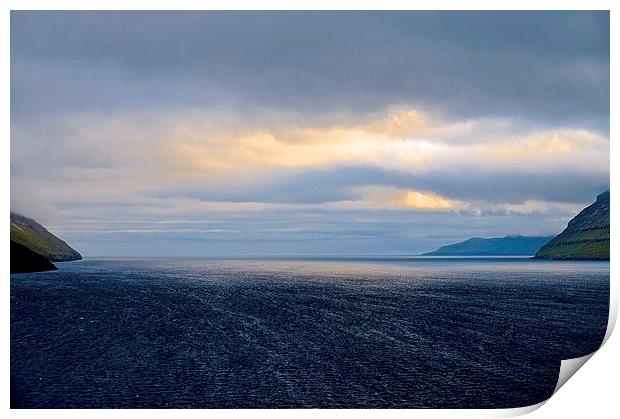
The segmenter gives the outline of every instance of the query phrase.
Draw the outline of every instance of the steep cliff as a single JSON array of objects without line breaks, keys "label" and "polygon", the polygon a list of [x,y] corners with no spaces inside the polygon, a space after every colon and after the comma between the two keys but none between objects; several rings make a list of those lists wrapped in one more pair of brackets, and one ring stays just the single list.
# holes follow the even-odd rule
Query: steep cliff
[{"label": "steep cliff", "polygon": [[596,202],[586,208],[570,221],[565,230],[546,244],[537,252],[535,257],[541,259],[572,259],[595,260],[609,260],[610,256],[610,194],[608,190],[598,196]]},{"label": "steep cliff", "polygon": [[64,261],[79,260],[83,257],[65,242],[51,233],[44,227],[34,220],[15,213],[11,213],[10,239],[51,261]]}]

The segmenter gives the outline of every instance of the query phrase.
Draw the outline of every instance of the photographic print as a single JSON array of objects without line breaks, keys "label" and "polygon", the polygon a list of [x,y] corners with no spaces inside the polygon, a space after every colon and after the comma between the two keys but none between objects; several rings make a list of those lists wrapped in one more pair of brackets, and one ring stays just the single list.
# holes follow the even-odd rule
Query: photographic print
[{"label": "photographic print", "polygon": [[600,348],[606,334],[610,305],[610,13],[606,11],[12,11],[10,19],[10,404],[13,409],[66,408],[415,408],[499,409],[530,406],[547,400],[555,390],[562,360],[586,356]]}]

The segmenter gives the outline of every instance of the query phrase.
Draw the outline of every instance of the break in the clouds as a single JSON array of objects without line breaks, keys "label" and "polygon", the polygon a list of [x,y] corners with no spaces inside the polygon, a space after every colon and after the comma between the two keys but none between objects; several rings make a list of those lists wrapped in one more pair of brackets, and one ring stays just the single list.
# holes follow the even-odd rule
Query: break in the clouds
[{"label": "break in the clouds", "polygon": [[602,12],[13,12],[11,18],[11,209],[39,218],[87,254],[151,254],[155,255],[416,253],[471,236],[556,233],[581,208],[609,186],[609,14]]}]

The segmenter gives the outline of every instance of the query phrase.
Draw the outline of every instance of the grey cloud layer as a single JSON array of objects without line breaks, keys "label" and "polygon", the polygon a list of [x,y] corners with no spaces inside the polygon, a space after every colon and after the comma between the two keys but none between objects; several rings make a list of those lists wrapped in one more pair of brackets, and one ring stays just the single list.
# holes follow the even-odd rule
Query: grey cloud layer
[{"label": "grey cloud layer", "polygon": [[12,12],[12,105],[17,118],[27,112],[66,109],[93,110],[155,106],[172,103],[205,106],[228,101],[239,108],[246,106],[286,107],[313,113],[332,109],[371,111],[397,103],[412,103],[464,115],[516,115],[541,120],[589,124],[604,132],[608,130],[609,96],[609,15],[604,12],[459,12],[341,13],[142,12]]},{"label": "grey cloud layer", "polygon": [[582,203],[592,199],[592,191],[603,191],[609,187],[609,175],[604,171],[599,173],[559,172],[541,173],[522,171],[510,171],[502,173],[477,173],[465,168],[443,168],[427,173],[417,174],[372,167],[340,167],[331,169],[309,170],[293,173],[288,172],[263,179],[249,180],[243,184],[232,187],[228,184],[223,185],[216,182],[203,182],[169,190],[155,192],[155,196],[162,198],[177,197],[185,197],[210,202],[261,202],[291,204],[315,204],[360,199],[351,189],[361,186],[374,185],[436,192],[441,195],[460,200],[499,203],[517,204],[529,199],[567,203]]}]

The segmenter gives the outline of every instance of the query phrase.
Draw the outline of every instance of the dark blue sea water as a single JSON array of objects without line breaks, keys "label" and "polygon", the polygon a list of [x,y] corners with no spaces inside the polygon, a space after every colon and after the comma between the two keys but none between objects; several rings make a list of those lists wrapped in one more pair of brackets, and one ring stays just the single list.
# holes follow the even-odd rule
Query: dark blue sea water
[{"label": "dark blue sea water", "polygon": [[609,295],[609,262],[555,262],[520,259],[410,259],[404,258],[356,259],[331,260],[217,260],[201,259],[89,260],[59,264],[59,272],[11,275],[11,405],[15,408],[131,407],[228,408],[353,407],[374,408],[457,407],[461,408],[512,407],[529,405],[549,398],[557,381],[560,359],[578,357],[594,351],[602,341],[607,324]]}]

